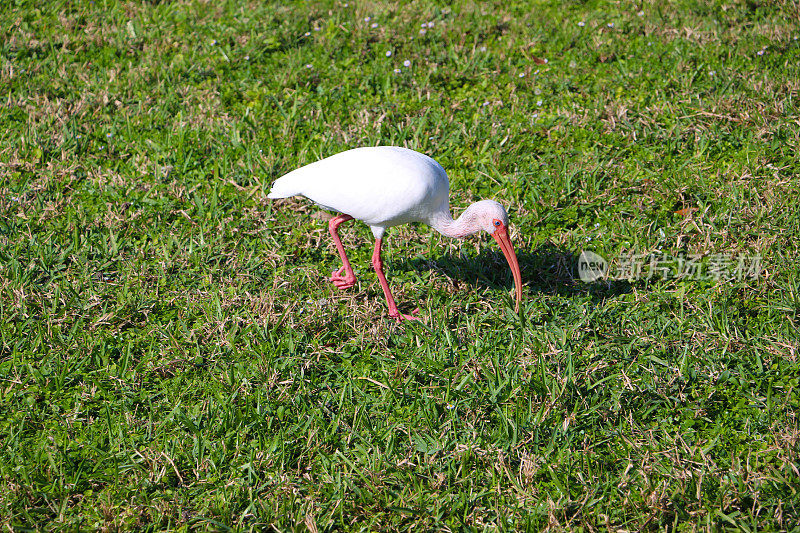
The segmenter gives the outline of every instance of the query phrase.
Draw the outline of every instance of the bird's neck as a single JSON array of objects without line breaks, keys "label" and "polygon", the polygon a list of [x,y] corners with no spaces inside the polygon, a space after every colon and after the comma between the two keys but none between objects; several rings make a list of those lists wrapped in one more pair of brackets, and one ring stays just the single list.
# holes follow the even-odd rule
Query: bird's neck
[{"label": "bird's neck", "polygon": [[453,238],[464,238],[477,232],[481,229],[476,218],[469,207],[454,221],[447,208],[443,210],[436,217],[432,219],[430,225],[437,231],[446,236]]}]

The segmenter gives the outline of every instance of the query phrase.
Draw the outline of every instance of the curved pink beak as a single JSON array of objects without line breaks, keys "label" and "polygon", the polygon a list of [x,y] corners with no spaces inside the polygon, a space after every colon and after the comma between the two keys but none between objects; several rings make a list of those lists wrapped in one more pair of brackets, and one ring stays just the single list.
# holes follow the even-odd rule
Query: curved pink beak
[{"label": "curved pink beak", "polygon": [[517,258],[510,240],[507,227],[501,224],[492,235],[499,245],[511,269],[514,281],[516,297],[515,312],[518,313],[522,297],[522,284],[521,273]]}]

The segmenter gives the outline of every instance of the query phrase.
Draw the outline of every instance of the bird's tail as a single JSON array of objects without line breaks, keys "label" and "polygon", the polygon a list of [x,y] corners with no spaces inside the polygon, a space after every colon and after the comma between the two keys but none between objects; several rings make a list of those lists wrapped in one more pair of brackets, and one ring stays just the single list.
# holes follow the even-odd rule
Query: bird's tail
[{"label": "bird's tail", "polygon": [[273,184],[270,192],[267,197],[271,199],[284,198],[290,197],[301,193],[297,186],[296,180],[290,179],[291,173],[276,180]]}]

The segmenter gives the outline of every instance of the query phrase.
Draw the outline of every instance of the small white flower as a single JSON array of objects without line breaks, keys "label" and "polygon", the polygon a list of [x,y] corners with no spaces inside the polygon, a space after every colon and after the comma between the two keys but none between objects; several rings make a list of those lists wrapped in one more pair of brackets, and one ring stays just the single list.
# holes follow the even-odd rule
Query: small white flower
[{"label": "small white flower", "polygon": [[521,78],[525,77],[525,73],[519,73],[518,77],[519,76]]},{"label": "small white flower", "polygon": [[395,68],[394,71],[395,74],[399,74],[401,73],[401,69],[397,68]]},{"label": "small white flower", "polygon": [[246,61],[250,59],[250,56],[248,55],[247,54],[244,58]]},{"label": "small white flower", "polygon": [[652,42],[648,42],[648,46],[652,46]]},{"label": "small white flower", "polygon": [[371,28],[377,28],[379,26],[378,23],[372,23],[371,26]]},{"label": "small white flower", "polygon": [[410,60],[407,60],[403,61],[403,66],[408,67],[410,67],[411,63],[411,61]]},{"label": "small white flower", "polygon": [[614,23],[608,23],[607,26],[608,28],[612,28],[614,27]]},{"label": "small white flower", "polygon": [[532,115],[532,118],[538,118],[539,115],[538,112],[534,112]]},{"label": "small white flower", "polygon": [[347,8],[345,7],[348,7],[349,4],[348,3],[344,3],[343,6],[343,7]]},{"label": "small white flower", "polygon": [[532,74],[536,75],[539,74],[540,70],[538,69]]},{"label": "small white flower", "polygon": [[259,149],[259,153],[263,153],[263,150],[261,149]]},{"label": "small white flower", "polygon": [[717,73],[713,70],[710,70],[709,73],[710,76],[713,76]]},{"label": "small white flower", "polygon": [[435,22],[431,21],[427,23],[428,28],[433,28],[435,24],[433,23]]},{"label": "small white flower", "polygon": [[538,96],[539,95],[541,94],[541,89],[537,88],[534,89],[534,94]]},{"label": "small white flower", "polygon": [[420,29],[419,32],[420,35],[425,35],[427,32],[427,30],[425,29]]},{"label": "small white flower", "polygon": [[391,50],[387,50],[385,54],[387,58],[392,56],[392,52]]},{"label": "small white flower", "polygon": [[540,107],[542,104],[542,100],[538,100],[536,103],[536,105]]},{"label": "small white flower", "polygon": [[310,64],[306,64],[305,67],[305,68],[309,69],[313,68],[312,64],[308,63]]},{"label": "small white flower", "polygon": [[578,21],[578,26],[583,27],[585,26],[585,22],[584,21],[580,21],[579,23]]},{"label": "small white flower", "polygon": [[364,18],[364,22],[370,22],[371,18],[372,17],[368,16]]},{"label": "small white flower", "polygon": [[640,11],[637,13],[637,17],[638,16],[640,17],[644,15],[644,11]]},{"label": "small white flower", "polygon": [[479,46],[479,51],[481,52],[485,52],[487,51],[487,47],[485,46],[481,46],[480,48]]},{"label": "small white flower", "polygon": [[490,106],[490,102],[488,101],[484,101],[482,105],[484,107],[488,106],[489,104]]},{"label": "small white flower", "polygon": [[111,133],[107,133],[106,136],[108,138],[110,138],[114,135]]},{"label": "small white flower", "polygon": [[319,31],[322,29],[318,27],[316,27],[315,26],[314,31]]},{"label": "small white flower", "polygon": [[451,410],[455,408],[455,406],[454,405],[449,403],[450,404],[447,404],[446,408],[449,410]]},{"label": "small white flower", "polygon": [[762,56],[763,56],[765,51],[764,49],[757,51],[757,55]]},{"label": "small white flower", "polygon": [[544,64],[548,64],[549,62],[550,61],[546,58],[543,59],[544,63]]},{"label": "small white flower", "polygon": [[215,46],[217,44],[217,40],[212,40],[211,45],[211,46]]},{"label": "small white flower", "polygon": [[594,228],[598,228],[600,225],[599,223],[595,223],[594,226]]},{"label": "small white flower", "polygon": [[308,31],[304,33],[304,37],[305,35],[306,37],[311,35],[312,34]]},{"label": "small white flower", "polygon": [[422,28],[426,28],[427,27],[427,23],[422,23],[420,27]]}]

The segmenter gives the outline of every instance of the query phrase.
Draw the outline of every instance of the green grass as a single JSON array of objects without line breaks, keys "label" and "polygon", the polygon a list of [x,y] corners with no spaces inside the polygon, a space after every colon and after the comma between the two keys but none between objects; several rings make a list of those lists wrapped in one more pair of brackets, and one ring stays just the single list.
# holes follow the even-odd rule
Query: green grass
[{"label": "green grass", "polygon": [[[570,529],[793,530],[800,524],[798,311],[800,307],[800,157],[798,2],[608,2],[439,4],[317,3],[50,1],[16,1],[0,9],[0,525],[7,530],[43,529],[510,530]],[[340,293],[326,279],[339,262],[318,209],[301,198],[273,203],[264,198],[272,181],[287,171],[348,148],[376,144],[404,145],[432,155],[449,171],[453,211],[486,196],[508,205],[525,284],[524,321],[513,313],[510,278],[499,250],[487,236],[450,242],[426,227],[398,227],[389,232],[385,261],[401,311],[420,307],[425,323],[397,325],[388,317],[378,280],[369,268],[372,236],[362,223],[343,230],[360,284]],[[761,275],[740,280],[638,279],[583,284],[577,277],[576,260],[585,248],[619,263],[627,254],[699,255],[706,266],[716,254],[763,258]]]}]

